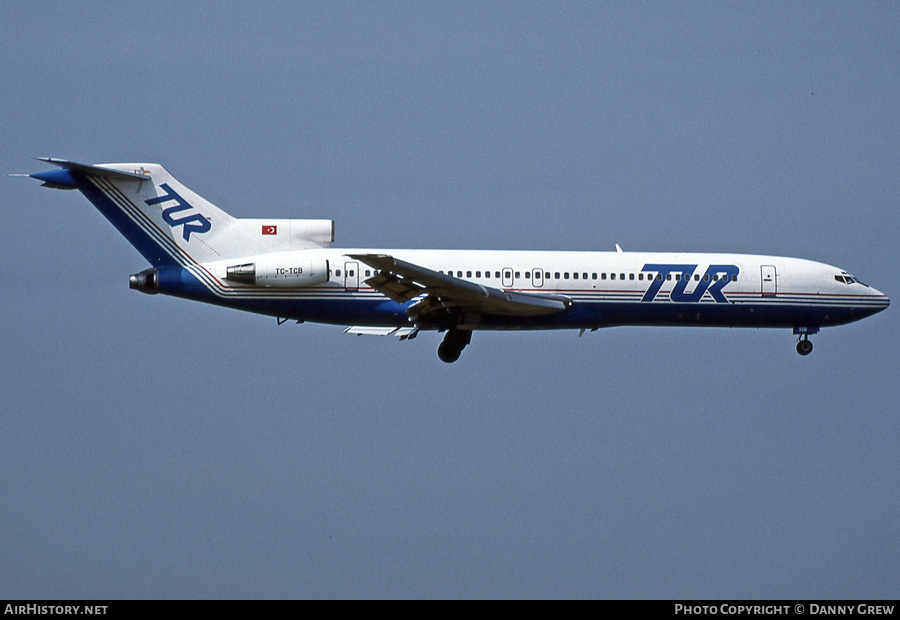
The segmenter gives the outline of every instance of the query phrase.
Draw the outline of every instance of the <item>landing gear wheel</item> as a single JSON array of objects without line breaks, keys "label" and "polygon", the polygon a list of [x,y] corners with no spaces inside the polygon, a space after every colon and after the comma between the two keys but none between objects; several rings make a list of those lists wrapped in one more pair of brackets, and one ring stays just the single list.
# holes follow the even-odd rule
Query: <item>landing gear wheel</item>
[{"label": "landing gear wheel", "polygon": [[450,345],[444,341],[438,348],[438,356],[440,360],[446,363],[452,363],[458,360],[461,354],[462,349],[456,346]]},{"label": "landing gear wheel", "polygon": [[444,363],[452,363],[458,360],[463,349],[470,343],[472,332],[468,330],[449,329],[447,333],[438,349],[438,356]]},{"label": "landing gear wheel", "polygon": [[808,355],[812,352],[813,348],[813,343],[805,337],[798,341],[796,349],[798,353],[802,356]]}]

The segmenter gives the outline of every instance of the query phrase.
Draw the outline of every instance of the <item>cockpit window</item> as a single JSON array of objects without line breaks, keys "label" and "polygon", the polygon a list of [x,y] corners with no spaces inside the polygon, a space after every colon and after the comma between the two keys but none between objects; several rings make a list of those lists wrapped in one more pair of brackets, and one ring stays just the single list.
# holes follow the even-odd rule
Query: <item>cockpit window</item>
[{"label": "cockpit window", "polygon": [[840,275],[835,275],[834,278],[837,282],[839,282],[850,285],[850,284],[857,283],[868,288],[868,285],[867,285],[854,276],[850,275],[845,272]]}]

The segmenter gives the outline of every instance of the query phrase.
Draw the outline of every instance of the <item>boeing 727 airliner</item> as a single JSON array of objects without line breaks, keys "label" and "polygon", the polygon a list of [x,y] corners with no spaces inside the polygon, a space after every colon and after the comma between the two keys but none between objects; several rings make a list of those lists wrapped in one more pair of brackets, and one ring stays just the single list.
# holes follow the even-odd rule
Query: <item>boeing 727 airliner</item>
[{"label": "boeing 727 airliner", "polygon": [[888,308],[889,298],[842,269],[803,259],[739,254],[621,252],[592,252],[335,249],[333,221],[301,219],[235,219],[187,188],[158,164],[85,164],[50,158],[39,158],[59,168],[29,175],[51,188],[80,190],[150,263],[152,267],[130,276],[130,288],[149,294],[165,294],[291,320],[345,325],[350,334],[394,335],[406,341],[425,329],[445,333],[437,354],[445,363],[456,361],[476,330],[594,329],[625,325],[753,327],[791,328],[798,337],[797,352],[807,356],[814,347],[808,337],[824,327],[850,323]]}]

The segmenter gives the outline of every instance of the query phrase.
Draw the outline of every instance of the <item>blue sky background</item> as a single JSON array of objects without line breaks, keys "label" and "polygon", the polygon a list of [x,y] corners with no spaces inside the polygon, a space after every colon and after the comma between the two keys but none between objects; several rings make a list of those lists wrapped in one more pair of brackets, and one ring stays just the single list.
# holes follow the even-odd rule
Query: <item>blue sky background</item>
[{"label": "blue sky background", "polygon": [[[79,193],[48,191],[29,178],[0,181],[0,413],[0,598],[263,597],[586,597],[897,598],[900,579],[900,429],[896,307],[860,323],[822,331],[809,358],[797,356],[790,331],[616,328],[578,338],[576,333],[477,333],[458,364],[440,363],[434,333],[409,342],[343,336],[338,326],[276,325],[274,319],[128,291],[127,277],[147,265]],[[237,217],[329,217],[337,222],[337,246],[605,250],[728,251],[798,256],[841,266],[895,298],[899,295],[900,9],[895,3],[174,3],[4,3],[0,25],[0,170],[5,173],[43,171],[32,155],[92,162],[160,162],[185,184]]]}]

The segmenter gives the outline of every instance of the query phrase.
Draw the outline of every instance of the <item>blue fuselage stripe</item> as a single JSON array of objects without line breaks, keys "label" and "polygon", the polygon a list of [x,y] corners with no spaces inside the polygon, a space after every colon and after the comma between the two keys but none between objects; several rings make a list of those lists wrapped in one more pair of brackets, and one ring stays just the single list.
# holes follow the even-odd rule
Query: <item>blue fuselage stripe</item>
[{"label": "blue fuselage stripe", "polygon": [[[791,327],[799,325],[824,327],[852,322],[873,314],[884,308],[883,304],[848,302],[815,303],[761,300],[730,304],[708,303],[677,303],[661,298],[653,302],[576,300],[572,307],[556,314],[533,317],[482,316],[479,327],[486,329],[559,329],[622,326],[626,325],[651,326]],[[375,291],[334,289],[310,290],[292,299],[245,297],[223,298],[214,294],[189,271],[172,267],[170,276],[162,276],[160,284],[162,292],[175,296],[267,315],[299,320],[344,325],[409,326],[406,305],[393,302]]]}]

